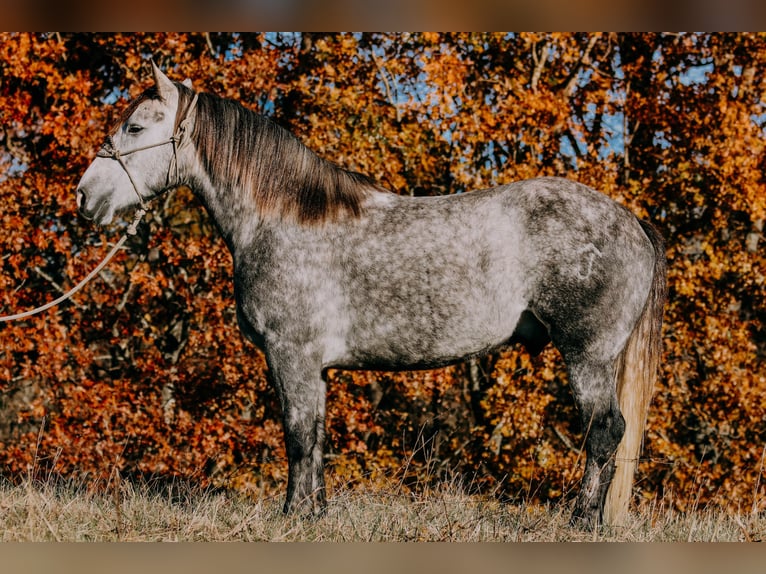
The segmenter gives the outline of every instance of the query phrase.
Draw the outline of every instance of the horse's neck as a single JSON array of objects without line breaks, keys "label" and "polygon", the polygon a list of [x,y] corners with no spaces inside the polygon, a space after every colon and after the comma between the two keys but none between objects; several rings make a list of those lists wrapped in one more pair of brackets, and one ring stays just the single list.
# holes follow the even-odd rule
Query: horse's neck
[{"label": "horse's neck", "polygon": [[256,206],[246,191],[237,188],[221,190],[214,187],[207,176],[196,178],[195,184],[191,186],[192,191],[208,212],[233,255],[238,251],[244,248],[253,241],[261,222]]}]

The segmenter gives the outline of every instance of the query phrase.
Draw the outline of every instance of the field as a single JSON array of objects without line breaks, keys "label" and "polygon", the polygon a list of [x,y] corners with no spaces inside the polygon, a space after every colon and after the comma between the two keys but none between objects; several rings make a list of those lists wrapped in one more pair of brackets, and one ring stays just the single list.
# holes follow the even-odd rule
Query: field
[{"label": "field", "polygon": [[270,497],[247,497],[234,493],[209,490],[182,483],[160,485],[147,482],[134,483],[113,478],[106,488],[96,493],[87,484],[64,480],[28,481],[18,485],[0,484],[0,519],[3,541],[313,541],[354,542],[365,541],[410,542],[418,541],[483,542],[493,541],[514,542],[542,541],[549,542],[594,541],[654,542],[697,541],[760,541],[766,539],[766,517],[746,510],[736,514],[727,514],[712,508],[699,508],[687,513],[680,513],[659,503],[651,503],[632,515],[625,527],[586,532],[568,527],[569,509],[564,505],[545,507],[536,505],[502,503],[490,497],[463,494],[455,485],[445,484],[435,491],[414,495],[394,486],[386,491],[334,488],[326,515],[316,519],[283,516],[281,511],[282,495]]}]

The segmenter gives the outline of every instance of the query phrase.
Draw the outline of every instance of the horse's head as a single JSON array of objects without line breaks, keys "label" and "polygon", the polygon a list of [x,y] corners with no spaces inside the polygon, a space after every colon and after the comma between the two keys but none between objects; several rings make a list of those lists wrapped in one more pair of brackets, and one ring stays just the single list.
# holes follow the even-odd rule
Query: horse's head
[{"label": "horse's head", "polygon": [[76,191],[78,208],[83,216],[100,224],[108,224],[118,210],[141,206],[164,191],[179,185],[176,152],[181,139],[187,132],[193,104],[186,113],[187,119],[175,128],[179,97],[179,89],[152,63],[155,86],[149,89],[128,107],[119,126],[107,138],[102,148],[81,178]]}]

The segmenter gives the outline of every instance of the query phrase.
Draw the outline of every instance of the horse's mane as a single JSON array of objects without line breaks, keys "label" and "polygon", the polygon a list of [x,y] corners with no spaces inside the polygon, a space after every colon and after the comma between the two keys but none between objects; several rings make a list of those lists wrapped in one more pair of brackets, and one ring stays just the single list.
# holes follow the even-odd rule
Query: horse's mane
[{"label": "horse's mane", "polygon": [[[213,185],[223,193],[249,192],[261,217],[288,218],[301,223],[319,223],[336,220],[343,216],[357,217],[362,214],[364,200],[371,190],[378,187],[368,176],[345,170],[319,157],[290,133],[271,120],[248,109],[236,102],[206,93],[199,93],[192,139],[204,168]],[[176,84],[179,90],[179,113],[176,121],[183,116],[193,97],[193,91],[180,84]]]}]

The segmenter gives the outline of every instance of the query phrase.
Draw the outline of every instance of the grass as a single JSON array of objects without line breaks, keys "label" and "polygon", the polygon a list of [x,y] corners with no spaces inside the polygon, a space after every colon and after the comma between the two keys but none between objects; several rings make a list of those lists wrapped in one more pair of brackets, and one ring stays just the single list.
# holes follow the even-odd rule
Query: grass
[{"label": "grass", "polygon": [[30,480],[20,485],[0,484],[0,521],[3,541],[375,541],[401,542],[422,541],[517,541],[614,541],[642,542],[691,541],[756,541],[766,539],[766,515],[749,512],[729,514],[713,508],[702,508],[683,514],[656,503],[631,516],[625,527],[585,532],[568,526],[569,510],[565,505],[552,506],[504,504],[492,498],[465,494],[454,484],[445,484],[437,490],[419,495],[390,491],[369,491],[339,488],[332,493],[326,515],[315,519],[285,516],[281,512],[282,496],[254,499],[233,493],[202,489],[181,482],[162,487],[146,482],[115,481],[107,492],[94,492],[85,484],[63,479],[51,479],[43,483]]}]

